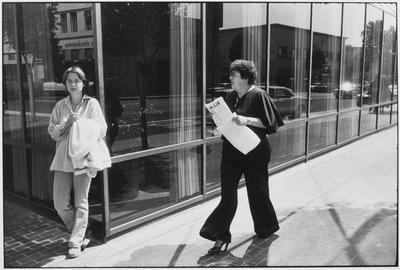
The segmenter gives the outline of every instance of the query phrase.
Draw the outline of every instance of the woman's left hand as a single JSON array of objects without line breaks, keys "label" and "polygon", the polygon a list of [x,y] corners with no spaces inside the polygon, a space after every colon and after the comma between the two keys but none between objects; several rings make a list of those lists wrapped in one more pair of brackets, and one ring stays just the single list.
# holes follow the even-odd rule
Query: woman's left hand
[{"label": "woman's left hand", "polygon": [[239,125],[246,125],[250,122],[248,122],[248,117],[243,116],[234,114],[232,118],[232,121]]}]

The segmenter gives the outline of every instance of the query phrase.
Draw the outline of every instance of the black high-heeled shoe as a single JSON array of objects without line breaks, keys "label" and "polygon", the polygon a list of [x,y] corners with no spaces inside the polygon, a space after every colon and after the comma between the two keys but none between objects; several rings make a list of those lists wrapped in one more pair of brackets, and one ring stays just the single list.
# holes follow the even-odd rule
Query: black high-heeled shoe
[{"label": "black high-heeled shoe", "polygon": [[225,247],[224,251],[226,251],[230,242],[221,242],[223,243],[219,246],[215,246],[213,247],[209,250],[208,251],[208,255],[210,255],[211,256],[216,254],[220,252],[223,246],[225,245]]}]

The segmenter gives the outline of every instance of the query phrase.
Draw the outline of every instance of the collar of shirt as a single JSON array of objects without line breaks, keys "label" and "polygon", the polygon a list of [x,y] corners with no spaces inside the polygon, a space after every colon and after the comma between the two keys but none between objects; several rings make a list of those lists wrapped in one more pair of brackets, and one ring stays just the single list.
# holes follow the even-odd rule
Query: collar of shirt
[{"label": "collar of shirt", "polygon": [[255,89],[256,86],[254,85],[252,85],[245,94],[241,95],[243,96],[239,98],[238,94],[236,92],[236,100],[235,107],[238,105],[239,101],[240,100],[247,94],[252,90]]},{"label": "collar of shirt", "polygon": [[[70,98],[70,97],[69,95],[66,99],[66,103],[68,108],[69,108],[72,113],[74,113],[74,112]],[[83,95],[81,102],[77,105],[76,110],[77,112],[77,110],[81,105],[85,99],[90,99],[90,97],[85,94],[86,95]]]}]

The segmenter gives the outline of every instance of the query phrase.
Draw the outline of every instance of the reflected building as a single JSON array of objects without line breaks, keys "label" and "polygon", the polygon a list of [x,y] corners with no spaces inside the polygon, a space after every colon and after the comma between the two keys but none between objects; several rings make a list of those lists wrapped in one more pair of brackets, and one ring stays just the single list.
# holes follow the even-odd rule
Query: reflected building
[{"label": "reflected building", "polygon": [[86,70],[91,70],[88,67],[89,63],[94,61],[94,45],[95,45],[92,21],[92,3],[78,3],[68,4],[60,3],[55,5],[55,11],[54,15],[56,19],[55,39],[58,39],[58,47],[60,48],[62,56],[62,61],[66,66],[79,65]]},{"label": "reflected building", "polygon": [[242,58],[254,61],[258,71],[256,84],[267,91],[276,104],[286,124],[277,133],[269,136],[273,153],[269,170],[273,173],[318,156],[370,134],[397,124],[397,71],[396,14],[392,12],[394,4],[354,3],[211,3],[177,3],[125,2],[75,3],[3,3],[3,173],[5,195],[36,203],[52,211],[52,189],[53,173],[49,172],[55,146],[47,132],[49,117],[55,103],[67,94],[61,82],[64,70],[72,65],[79,65],[86,71],[90,84],[89,94],[99,100],[108,122],[107,142],[112,156],[112,167],[97,176],[90,189],[90,228],[105,240],[112,236],[169,213],[206,200],[219,192],[220,176],[221,135],[202,105],[233,90],[229,81],[229,65],[234,59]]}]

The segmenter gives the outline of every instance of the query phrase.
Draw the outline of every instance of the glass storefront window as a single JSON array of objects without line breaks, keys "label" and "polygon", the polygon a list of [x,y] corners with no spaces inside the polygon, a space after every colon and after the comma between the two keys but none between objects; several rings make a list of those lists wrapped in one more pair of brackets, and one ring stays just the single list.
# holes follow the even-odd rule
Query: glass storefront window
[{"label": "glass storefront window", "polygon": [[78,30],[77,13],[75,12],[70,12],[70,20],[71,32],[77,32]]},{"label": "glass storefront window", "polygon": [[91,31],[92,29],[92,19],[91,10],[85,10],[84,13],[85,29],[87,31]]},{"label": "glass storefront window", "polygon": [[361,116],[360,131],[361,135],[368,132],[372,131],[376,129],[376,117],[377,107],[373,107],[371,108],[365,108],[361,110]]},{"label": "glass storefront window", "polygon": [[[50,137],[47,131],[50,116],[55,103],[65,97],[67,93],[62,82],[62,73],[69,67],[73,65],[80,65],[85,72],[90,82],[89,95],[94,95],[94,61],[85,58],[84,51],[86,47],[93,48],[93,32],[89,37],[83,26],[77,26],[77,32],[65,35],[62,30],[62,15],[73,10],[78,18],[76,22],[83,23],[84,10],[75,11],[80,8],[93,8],[91,3],[84,4],[74,3],[65,4],[51,3],[25,3],[16,6],[20,28],[18,30],[20,49],[20,55],[22,67],[20,71],[22,81],[23,101],[24,101],[28,143],[41,146],[41,150],[30,150],[30,174],[32,190],[31,197],[44,201],[52,201],[52,187],[53,175],[49,170],[55,149],[55,143]],[[61,50],[75,50],[84,54],[73,62],[65,58]]]},{"label": "glass storefront window", "polygon": [[15,26],[14,19],[15,19],[14,12],[14,5],[10,4],[5,4],[3,7],[3,45],[3,63],[2,67],[3,85],[2,84],[3,90],[2,94],[3,100],[3,139],[8,140],[23,142],[23,125],[21,113],[22,111],[22,105],[19,87],[16,54],[17,54]]},{"label": "glass storefront window", "polygon": [[220,187],[221,167],[220,169],[221,164],[222,148],[222,141],[219,141],[219,142],[207,145],[206,148],[206,185],[207,191],[209,191],[217,188]]},{"label": "glass storefront window", "polygon": [[310,20],[311,4],[289,4],[269,4],[270,32],[270,60],[269,83],[269,93],[284,120],[297,119],[295,118],[306,117],[308,89],[310,40]]},{"label": "glass storefront window", "polygon": [[378,128],[386,126],[390,124],[391,105],[384,105],[386,106],[382,106],[378,107]]},{"label": "glass storefront window", "polygon": [[3,56],[2,67],[2,82],[3,126],[3,140],[4,144],[3,153],[3,161],[4,175],[3,173],[4,185],[4,190],[14,192],[26,196],[28,195],[28,174],[26,166],[26,153],[24,148],[12,146],[15,142],[20,143],[24,141],[23,107],[22,98],[20,94],[20,88],[18,79],[17,58],[16,35],[15,26],[15,4],[7,4],[3,4],[2,31],[3,39],[2,48]]},{"label": "glass storefront window", "polygon": [[67,15],[66,13],[62,13],[61,15],[60,13],[61,27],[61,31],[62,33],[66,33],[68,32],[67,19]]},{"label": "glass storefront window", "polygon": [[363,90],[362,96],[363,100],[363,105],[377,104],[378,100],[378,85],[380,56],[381,46],[382,20],[383,12],[375,7],[368,4],[367,7],[367,14],[365,40],[365,60]]},{"label": "glass storefront window", "polygon": [[395,67],[394,74],[394,82],[392,95],[391,100],[397,102],[398,100],[398,58],[397,54],[398,46],[397,43],[395,49],[396,49],[395,58],[395,64],[394,69]]},{"label": "glass storefront window", "polygon": [[350,108],[359,106],[360,92],[362,76],[363,45],[363,39],[360,33],[362,33],[364,29],[365,4],[344,4],[343,27],[343,63],[342,78],[340,86],[335,91],[336,98],[340,98],[340,109]]},{"label": "glass storefront window", "polygon": [[201,4],[169,3],[108,3],[102,5],[102,19],[106,116],[109,128],[108,135],[108,141],[113,155],[138,151],[173,144],[180,143],[201,138],[202,122],[202,103],[201,8]]},{"label": "glass storefront window", "polygon": [[[266,31],[267,5],[263,3],[208,3],[206,9],[207,27],[207,41],[206,39],[207,63],[206,89],[207,102],[219,97],[225,97],[228,92],[233,91],[229,79],[229,69],[231,62],[237,59],[242,59],[251,60],[255,63],[257,70],[257,76],[256,85],[265,90],[266,60]],[[211,116],[207,113],[207,136],[211,136],[220,135],[216,129]]]},{"label": "glass storefront window", "polygon": [[184,149],[127,161],[114,164],[109,171],[109,183],[110,209],[111,221],[120,221],[126,218],[130,218],[134,215],[145,215],[172,204],[188,199],[201,193],[202,165],[202,147],[190,149]]},{"label": "glass storefront window", "polygon": [[312,24],[313,32],[313,44],[311,82],[311,114],[319,114],[337,110],[337,100],[335,96],[335,91],[338,87],[339,83],[340,57],[341,35],[341,4],[313,4],[313,20]]},{"label": "glass storefront window", "polygon": [[339,143],[353,138],[357,136],[358,136],[359,116],[359,110],[355,111],[343,113],[339,115],[338,136],[338,141]]},{"label": "glass storefront window", "polygon": [[393,82],[394,59],[395,54],[396,38],[396,18],[386,12],[384,16],[383,39],[382,55],[383,53],[381,79],[379,103],[390,101],[394,87]]},{"label": "glass storefront window", "polygon": [[310,121],[309,136],[309,152],[311,153],[325,148],[331,146],[335,144],[336,134],[336,116],[328,116],[330,117],[320,118]]},{"label": "glass storefront window", "polygon": [[269,164],[269,168],[292,160],[301,157],[305,155],[306,133],[306,125],[303,121],[303,123],[290,124],[285,125],[279,129],[278,133],[272,134],[268,136],[270,145],[272,150],[272,154],[270,163]]},{"label": "glass storefront window", "polygon": [[394,104],[393,106],[392,104],[392,116],[391,123],[393,124],[398,123],[398,104]]},{"label": "glass storefront window", "polygon": [[[114,227],[158,211],[163,213],[200,199],[203,191],[214,193],[220,186],[220,167],[222,143],[217,137],[202,141],[204,123],[206,137],[220,136],[208,112],[203,124],[203,93],[207,102],[219,97],[223,97],[232,90],[229,80],[229,65],[237,58],[253,60],[258,70],[256,85],[268,91],[286,123],[276,134],[269,135],[272,152],[270,169],[290,162],[335,145],[337,133],[339,143],[356,138],[360,129],[362,134],[368,133],[398,122],[396,40],[396,20],[393,15],[394,4],[385,5],[385,14],[377,4],[355,3],[220,3],[216,2],[200,3],[145,2],[73,3],[4,3],[2,16],[3,26],[3,157],[3,185],[5,192],[11,192],[52,207],[53,174],[49,170],[56,144],[47,133],[49,117],[55,103],[68,95],[60,78],[67,67],[78,65],[84,69],[90,82],[89,95],[96,97],[97,92],[105,96],[105,115],[109,126],[107,138],[115,162],[107,172],[108,186],[103,190],[102,172],[92,182],[89,197],[91,226],[104,222],[103,192],[108,192],[111,223],[103,225]],[[104,75],[104,89],[97,89],[96,70]],[[342,45],[342,79],[339,83],[340,49]],[[95,51],[102,48],[100,62],[96,62]],[[101,14],[94,14],[93,5],[100,5]],[[134,152],[173,145],[173,152],[170,147],[135,153]],[[100,17],[102,29],[92,29],[96,26]],[[341,109],[351,109],[336,114],[338,103]],[[365,7],[367,8],[366,29],[364,34]],[[100,34],[95,44],[94,30]],[[306,118],[310,108],[312,119]],[[366,49],[363,60],[364,36]],[[359,93],[363,82],[364,93]],[[360,108],[360,99],[366,107]],[[364,72],[361,65],[365,59]],[[311,108],[307,107],[310,98]]]}]

